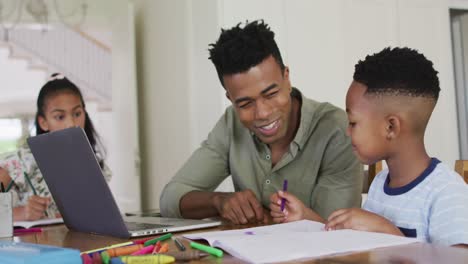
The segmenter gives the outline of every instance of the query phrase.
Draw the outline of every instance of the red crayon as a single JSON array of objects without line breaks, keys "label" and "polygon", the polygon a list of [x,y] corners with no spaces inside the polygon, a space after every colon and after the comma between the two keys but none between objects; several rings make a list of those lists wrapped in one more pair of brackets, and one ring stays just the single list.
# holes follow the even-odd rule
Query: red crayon
[{"label": "red crayon", "polygon": [[156,254],[160,252],[159,251],[161,248],[161,243],[162,242],[158,241],[155,246],[152,252],[152,254]]},{"label": "red crayon", "polygon": [[92,258],[87,254],[82,254],[81,256],[83,264],[92,264],[93,262]]},{"label": "red crayon", "polygon": [[31,233],[42,232],[42,228],[28,228],[24,229],[16,229],[14,230],[14,234],[22,234]]},{"label": "red crayon", "polygon": [[95,264],[101,264],[102,262],[102,260],[101,255],[97,252],[96,252],[92,254],[92,263]]}]

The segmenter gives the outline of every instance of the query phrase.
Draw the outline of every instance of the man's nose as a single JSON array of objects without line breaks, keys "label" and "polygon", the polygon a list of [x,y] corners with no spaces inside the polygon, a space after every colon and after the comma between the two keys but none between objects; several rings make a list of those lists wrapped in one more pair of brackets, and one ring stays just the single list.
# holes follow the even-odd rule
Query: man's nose
[{"label": "man's nose", "polygon": [[259,99],[261,100],[257,100],[256,105],[256,119],[269,119],[267,118],[271,115],[272,109],[272,108],[270,104],[267,100],[263,99]]}]

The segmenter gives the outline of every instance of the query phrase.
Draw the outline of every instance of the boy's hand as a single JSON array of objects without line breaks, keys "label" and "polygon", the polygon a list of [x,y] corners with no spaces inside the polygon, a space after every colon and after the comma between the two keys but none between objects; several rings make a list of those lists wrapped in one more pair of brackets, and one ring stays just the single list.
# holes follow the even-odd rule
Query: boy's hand
[{"label": "boy's hand", "polygon": [[[277,223],[282,223],[295,221],[304,219],[307,208],[305,206],[298,198],[291,194],[283,191],[279,191],[274,193],[270,196],[270,213],[274,222]],[[285,202],[284,211],[281,211],[281,200],[283,197],[286,201]]]},{"label": "boy's hand", "polygon": [[251,190],[248,189],[243,191],[237,192],[224,196],[219,196],[215,204],[217,204],[216,207],[219,213],[222,218],[226,219],[234,224],[243,224],[252,223],[263,222],[267,221],[264,216],[263,207],[257,199],[255,195]]},{"label": "boy's hand", "polygon": [[356,208],[351,208],[349,209],[341,209],[334,212],[328,217],[328,222],[324,228],[328,231],[342,229],[351,229],[364,231],[385,233],[403,236],[400,230],[388,220],[381,216],[362,209]]}]

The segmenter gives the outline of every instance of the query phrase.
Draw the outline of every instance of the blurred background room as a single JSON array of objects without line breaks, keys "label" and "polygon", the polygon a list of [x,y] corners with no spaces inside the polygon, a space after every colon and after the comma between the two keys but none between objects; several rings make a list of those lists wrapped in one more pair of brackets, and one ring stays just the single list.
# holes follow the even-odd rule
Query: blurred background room
[{"label": "blurred background room", "polygon": [[[388,46],[406,46],[419,50],[434,62],[441,84],[441,95],[426,134],[427,149],[431,155],[450,165],[459,159],[468,159],[467,115],[468,111],[468,0],[193,0],[0,0],[0,132],[0,152],[12,150],[34,131],[35,100],[40,89],[52,72],[61,72],[78,85],[85,96],[86,106],[107,149],[107,162],[113,173],[110,185],[120,209],[125,212],[159,208],[159,196],[163,187],[206,136],[229,104],[214,68],[208,58],[208,45],[216,40],[221,28],[231,27],[247,20],[265,19],[275,33],[285,64],[289,66],[291,82],[308,97],[344,107],[344,99],[357,61]],[[218,189],[223,190],[233,189],[228,179]]]}]

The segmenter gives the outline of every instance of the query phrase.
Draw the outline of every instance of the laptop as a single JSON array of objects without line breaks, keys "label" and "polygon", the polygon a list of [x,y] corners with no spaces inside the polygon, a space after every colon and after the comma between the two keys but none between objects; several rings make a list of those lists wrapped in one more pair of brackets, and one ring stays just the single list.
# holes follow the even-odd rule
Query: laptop
[{"label": "laptop", "polygon": [[28,138],[28,144],[61,214],[66,225],[71,230],[125,238],[211,227],[220,225],[221,221],[207,220],[197,220],[170,218],[154,217],[122,216],[105,179],[84,130],[78,127],[73,127]]}]

